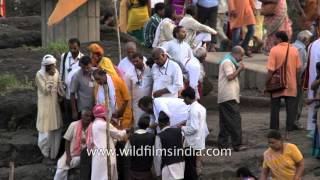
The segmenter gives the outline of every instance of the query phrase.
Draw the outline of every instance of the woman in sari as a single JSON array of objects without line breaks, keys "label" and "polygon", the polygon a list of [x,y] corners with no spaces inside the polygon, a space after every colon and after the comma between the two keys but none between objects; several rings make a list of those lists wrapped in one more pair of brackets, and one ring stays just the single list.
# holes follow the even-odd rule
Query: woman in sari
[{"label": "woman in sari", "polygon": [[264,153],[264,158],[262,171],[261,175],[260,180],[267,180],[270,172],[273,180],[301,180],[302,175],[304,170],[304,162],[303,157],[300,151],[296,145],[289,143],[284,143],[280,132],[275,130],[271,130],[267,136],[269,145],[269,147]]},{"label": "woman in sari", "polygon": [[129,34],[134,37],[141,43],[143,43],[144,42],[143,33],[144,24],[149,20],[149,16],[151,12],[151,4],[150,0],[128,0],[128,19],[127,30],[128,34]]},{"label": "woman in sari", "polygon": [[275,33],[279,31],[284,31],[288,35],[289,39],[291,39],[292,33],[292,29],[291,25],[292,23],[288,16],[287,9],[287,5],[286,0],[279,0],[274,15],[264,17],[264,25],[267,32],[266,35],[265,39],[264,50],[265,54],[269,54],[271,48],[276,45],[275,44],[276,40]]}]

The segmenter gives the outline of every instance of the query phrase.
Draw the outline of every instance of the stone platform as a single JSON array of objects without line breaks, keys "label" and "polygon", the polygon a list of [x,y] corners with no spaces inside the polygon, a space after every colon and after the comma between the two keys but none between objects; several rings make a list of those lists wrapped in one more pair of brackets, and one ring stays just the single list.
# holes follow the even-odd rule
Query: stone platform
[{"label": "stone platform", "polygon": [[[250,58],[246,57],[244,59],[245,69],[246,70],[241,73],[240,78],[241,88],[248,89],[258,89],[262,91],[264,87],[265,83],[265,80],[267,72],[266,66],[267,60],[267,56],[266,56],[262,54],[254,54],[254,56]],[[204,64],[205,70],[208,76],[212,78],[217,78],[218,76],[219,65],[219,61],[223,58],[226,53],[227,52],[211,52],[213,53],[208,53],[206,60]]]}]

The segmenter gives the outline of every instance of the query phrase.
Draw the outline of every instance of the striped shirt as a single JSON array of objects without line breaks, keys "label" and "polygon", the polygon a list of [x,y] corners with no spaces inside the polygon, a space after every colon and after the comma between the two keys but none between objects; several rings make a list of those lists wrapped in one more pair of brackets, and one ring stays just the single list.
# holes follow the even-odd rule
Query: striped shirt
[{"label": "striped shirt", "polygon": [[158,14],[155,13],[145,25],[144,28],[144,42],[146,47],[151,48],[152,46],[155,35],[156,30],[158,26],[162,19],[161,18]]}]

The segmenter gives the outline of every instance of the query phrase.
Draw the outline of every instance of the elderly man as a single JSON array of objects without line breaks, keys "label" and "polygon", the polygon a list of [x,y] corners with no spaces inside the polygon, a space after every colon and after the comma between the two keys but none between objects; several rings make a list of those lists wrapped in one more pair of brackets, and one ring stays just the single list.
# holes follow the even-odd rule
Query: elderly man
[{"label": "elderly man", "polygon": [[[206,75],[203,64],[205,60],[207,55],[207,50],[203,47],[199,47],[201,48],[196,49],[194,53],[194,56],[199,60],[200,66],[200,72],[199,83],[198,88],[199,96],[200,98],[203,94],[203,89],[204,79]],[[208,85],[207,83],[206,85]]]},{"label": "elderly man", "polygon": [[39,132],[38,145],[42,153],[47,160],[55,159],[58,153],[60,144],[61,136],[62,119],[59,105],[58,100],[58,93],[59,73],[56,68],[56,59],[51,55],[45,55],[42,60],[41,69],[37,72],[35,82],[37,86],[38,90],[38,101],[37,105],[38,109],[36,127]]},{"label": "elderly man", "polygon": [[129,84],[128,88],[131,93],[132,100],[132,104],[134,119],[134,127],[137,127],[138,123],[138,121],[143,113],[143,112],[138,106],[138,102],[142,97],[147,96],[151,96],[153,82],[152,77],[151,68],[148,67],[143,61],[143,56],[139,53],[135,53],[132,58],[133,58],[133,63],[135,67],[135,69],[128,72],[126,76],[127,80],[125,81],[129,81],[130,86]]},{"label": "elderly man", "polygon": [[[217,33],[214,29],[208,26],[202,24],[198,22],[195,18],[197,13],[196,6],[190,5],[186,8],[186,13],[185,15],[180,22],[179,25],[184,27],[187,31],[187,34],[185,39],[186,41],[193,49],[199,47],[203,46],[206,43],[210,43],[211,41],[211,35],[216,35]],[[216,20],[212,20],[215,21],[216,23]]]},{"label": "elderly man", "polygon": [[306,68],[308,59],[307,51],[306,50],[309,44],[312,37],[312,33],[306,29],[298,34],[297,39],[293,45],[295,47],[298,49],[300,57],[300,61],[301,67],[299,71],[299,75],[297,79],[297,117],[294,123],[294,129],[299,129],[301,128],[301,124],[299,122],[299,118],[300,118],[304,102],[304,96],[303,92],[302,81],[301,82],[302,75]]},{"label": "elderly man", "polygon": [[91,111],[87,110],[83,110],[81,113],[81,117],[82,119],[71,123],[68,128],[64,136],[65,141],[66,139],[65,148],[65,152],[62,157],[58,160],[56,173],[54,177],[54,180],[67,180],[68,178],[68,170],[76,167],[80,165],[80,154],[82,150],[86,148],[86,143],[87,129],[89,125],[92,120],[92,115]]},{"label": "elderly man", "polygon": [[79,62],[80,58],[84,55],[80,52],[80,42],[77,38],[73,38],[69,40],[69,51],[61,55],[60,72],[60,78],[62,82],[64,82],[66,93],[63,101],[64,119],[65,124],[67,127],[70,123],[72,119],[72,111],[71,106],[70,95],[71,81],[74,74],[82,67],[79,66]]},{"label": "elderly man", "polygon": [[[132,57],[137,51],[137,46],[135,42],[127,42],[125,46],[126,51],[127,55],[128,56],[124,58],[119,62],[118,67],[121,72],[126,76],[127,73],[130,72],[135,69],[133,62],[133,57]],[[143,56],[143,61],[146,62],[146,58],[144,57]],[[126,85],[129,86],[129,82],[126,81]],[[127,79],[125,78],[124,78],[125,80]]]},{"label": "elderly man", "polygon": [[153,58],[155,63],[153,66],[151,72],[152,70],[152,75],[154,83],[153,84],[153,88],[152,93],[153,97],[178,97],[178,93],[183,87],[183,77],[182,72],[178,64],[173,61],[169,59],[167,54],[163,49],[159,48],[155,48],[152,52],[152,60]]},{"label": "elderly man", "polygon": [[228,147],[229,136],[231,136],[232,145],[235,151],[239,151],[244,149],[242,145],[242,139],[241,116],[239,110],[240,96],[239,77],[240,73],[244,70],[244,65],[242,61],[244,54],[244,49],[239,46],[235,46],[232,50],[232,52],[226,55],[220,63],[219,68],[218,91],[219,117],[219,124],[220,130],[218,138],[218,142],[219,146],[223,148]]}]

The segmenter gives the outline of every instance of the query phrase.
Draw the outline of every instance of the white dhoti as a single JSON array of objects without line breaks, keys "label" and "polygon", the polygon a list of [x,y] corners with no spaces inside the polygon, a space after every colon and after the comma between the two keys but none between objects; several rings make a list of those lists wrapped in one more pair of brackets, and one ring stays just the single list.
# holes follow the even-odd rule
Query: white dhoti
[{"label": "white dhoti", "polygon": [[58,160],[56,173],[54,177],[54,180],[67,180],[68,178],[68,170],[79,166],[80,164],[80,156],[76,156],[72,157],[70,164],[70,166],[67,166],[66,163],[66,153],[64,153],[62,157]]},{"label": "white dhoti", "polygon": [[61,137],[61,129],[57,129],[59,130],[55,130],[47,132],[48,133],[39,132],[38,139],[38,147],[40,148],[41,152],[44,156],[48,158],[55,159],[58,153],[60,147]]},{"label": "white dhoti", "polygon": [[[107,154],[103,155],[104,154],[97,154],[92,156],[92,160],[91,179],[94,180],[108,180],[108,173]],[[110,158],[111,164],[110,168],[111,172],[111,180],[113,180],[117,179],[118,176],[117,171],[117,167],[114,156],[111,156]],[[97,151],[95,152],[98,152],[98,148],[96,148]]]},{"label": "white dhoti", "polygon": [[197,35],[196,36],[193,43],[195,45],[195,49],[198,48],[202,46],[202,42],[211,42],[211,34],[209,33],[200,33]]}]

